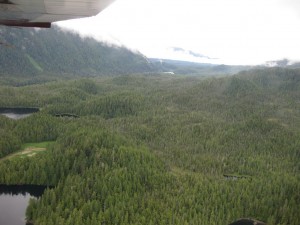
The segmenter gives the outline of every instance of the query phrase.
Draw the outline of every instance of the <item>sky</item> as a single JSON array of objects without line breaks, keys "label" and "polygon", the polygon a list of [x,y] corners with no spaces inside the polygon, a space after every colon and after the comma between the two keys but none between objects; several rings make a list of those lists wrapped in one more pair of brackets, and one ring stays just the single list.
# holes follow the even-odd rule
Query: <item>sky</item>
[{"label": "sky", "polygon": [[267,61],[278,60],[285,58],[295,61],[300,61],[300,0],[117,0],[107,8],[94,17],[58,22],[59,26],[79,32],[83,36],[93,36],[98,40],[127,47],[133,50],[138,51],[148,57],[155,58],[163,58],[236,65],[247,65],[262,64]]}]

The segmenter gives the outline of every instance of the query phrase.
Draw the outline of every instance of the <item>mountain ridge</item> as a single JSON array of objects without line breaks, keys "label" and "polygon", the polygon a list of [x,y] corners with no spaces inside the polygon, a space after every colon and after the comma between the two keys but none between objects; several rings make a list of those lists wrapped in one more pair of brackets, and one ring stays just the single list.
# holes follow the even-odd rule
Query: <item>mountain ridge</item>
[{"label": "mountain ridge", "polygon": [[1,40],[0,51],[0,76],[10,74],[26,76],[36,76],[42,74],[65,74],[89,76],[106,75],[140,73],[153,71],[153,69],[145,57],[141,54],[132,51],[126,48],[105,44],[88,37],[84,38],[72,32],[64,30],[58,27],[54,27],[51,29],[30,29],[32,28],[22,29],[2,27],[0,29]]}]

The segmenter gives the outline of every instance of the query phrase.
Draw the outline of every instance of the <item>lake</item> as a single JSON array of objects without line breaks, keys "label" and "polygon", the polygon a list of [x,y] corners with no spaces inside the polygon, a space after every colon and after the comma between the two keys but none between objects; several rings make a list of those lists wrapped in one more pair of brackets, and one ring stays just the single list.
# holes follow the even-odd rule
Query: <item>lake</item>
[{"label": "lake", "polygon": [[25,217],[26,209],[28,205],[30,198],[36,198],[40,197],[46,188],[45,186],[29,185],[0,185],[0,225],[26,225]]},{"label": "lake", "polygon": [[18,120],[19,119],[25,118],[31,115],[31,113],[29,114],[23,114],[9,113],[0,113],[0,114],[12,119]]}]

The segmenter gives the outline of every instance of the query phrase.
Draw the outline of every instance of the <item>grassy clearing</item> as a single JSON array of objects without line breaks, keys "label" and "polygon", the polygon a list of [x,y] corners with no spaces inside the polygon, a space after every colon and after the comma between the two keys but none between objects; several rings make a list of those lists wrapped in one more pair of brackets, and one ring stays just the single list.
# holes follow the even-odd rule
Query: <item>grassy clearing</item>
[{"label": "grassy clearing", "polygon": [[41,153],[47,150],[47,148],[51,143],[55,143],[53,142],[40,142],[38,143],[26,143],[22,145],[21,150],[15,153],[9,155],[1,159],[2,160],[8,159],[17,158],[31,157]]},{"label": "grassy clearing", "polygon": [[24,150],[27,148],[31,148],[29,147],[36,148],[47,148],[49,144],[54,143],[53,141],[49,141],[47,142],[31,143],[27,143],[23,144],[21,149]]},{"label": "grassy clearing", "polygon": [[37,154],[38,153],[42,152],[46,150],[46,148],[38,148],[30,147],[28,148],[27,148],[21,152],[17,153],[14,157],[22,157],[20,158],[27,157],[31,157]]}]

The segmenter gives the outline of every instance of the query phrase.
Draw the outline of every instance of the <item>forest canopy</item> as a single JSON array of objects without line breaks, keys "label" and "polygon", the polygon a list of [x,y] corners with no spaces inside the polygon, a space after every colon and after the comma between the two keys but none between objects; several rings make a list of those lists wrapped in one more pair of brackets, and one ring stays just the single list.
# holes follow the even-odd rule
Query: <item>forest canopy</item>
[{"label": "forest canopy", "polygon": [[[35,224],[73,224],[174,224],[227,225],[240,218],[254,218],[270,225],[299,225],[300,185],[300,69],[271,68],[252,70],[228,77],[208,78],[167,75],[133,75],[54,81],[17,87],[2,80],[0,88],[0,107],[39,107],[40,111],[24,119],[12,120],[0,115],[0,184],[38,184],[55,186],[45,191],[40,199],[31,200],[27,210],[27,219]],[[5,157],[19,150],[22,143],[51,141],[46,151],[31,157],[5,159]],[[55,114],[71,114],[79,117],[56,117]]]}]

